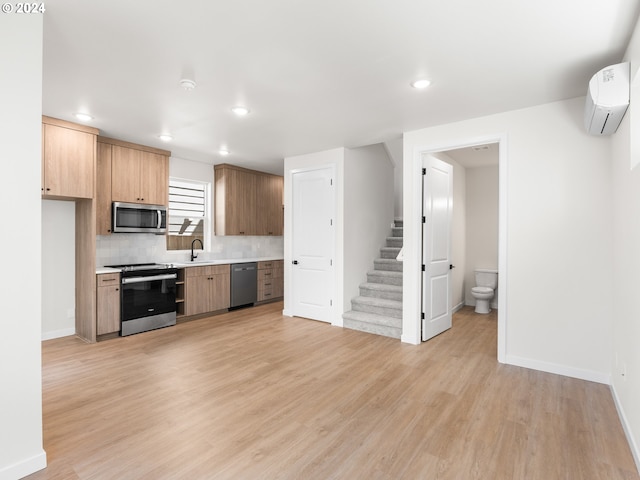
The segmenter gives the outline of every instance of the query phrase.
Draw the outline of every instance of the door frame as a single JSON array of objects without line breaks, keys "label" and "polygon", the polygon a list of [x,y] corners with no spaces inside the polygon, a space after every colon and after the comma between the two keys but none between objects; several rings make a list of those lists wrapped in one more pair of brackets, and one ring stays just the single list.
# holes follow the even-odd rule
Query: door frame
[{"label": "door frame", "polygon": [[330,310],[328,321],[333,325],[342,326],[341,306],[342,304],[340,274],[342,270],[342,251],[337,246],[342,235],[341,221],[338,215],[340,211],[339,180],[337,176],[337,167],[335,163],[321,163],[316,165],[292,169],[285,172],[285,202],[284,221],[285,225],[284,234],[284,287],[285,303],[283,311],[284,316],[293,317],[293,301],[292,266],[294,240],[293,235],[293,179],[295,174],[318,170],[330,169],[334,184],[334,200],[333,204],[334,210],[333,214],[334,222],[334,236],[332,244],[332,251],[334,272],[332,290],[333,301]]},{"label": "door frame", "polygon": [[498,276],[498,313],[497,358],[500,363],[506,363],[507,339],[507,304],[508,299],[507,286],[508,220],[507,216],[508,198],[508,158],[507,133],[457,139],[446,142],[415,147],[404,176],[405,185],[409,182],[405,191],[411,192],[404,198],[405,202],[409,201],[411,206],[408,210],[414,213],[411,218],[404,217],[405,230],[403,287],[403,332],[401,338],[403,342],[417,345],[421,343],[421,258],[422,232],[421,215],[416,214],[422,211],[422,156],[449,150],[493,143],[498,143],[499,161],[499,193]]}]

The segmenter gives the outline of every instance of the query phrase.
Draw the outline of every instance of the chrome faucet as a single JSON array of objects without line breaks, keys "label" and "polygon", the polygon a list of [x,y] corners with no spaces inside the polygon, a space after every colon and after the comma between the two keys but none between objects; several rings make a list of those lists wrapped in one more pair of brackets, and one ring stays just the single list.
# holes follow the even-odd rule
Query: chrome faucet
[{"label": "chrome faucet", "polygon": [[202,251],[204,248],[202,241],[198,238],[197,238],[193,240],[191,244],[191,260],[192,262],[196,259],[198,255],[196,254],[194,254],[194,245],[196,241],[200,243]]}]

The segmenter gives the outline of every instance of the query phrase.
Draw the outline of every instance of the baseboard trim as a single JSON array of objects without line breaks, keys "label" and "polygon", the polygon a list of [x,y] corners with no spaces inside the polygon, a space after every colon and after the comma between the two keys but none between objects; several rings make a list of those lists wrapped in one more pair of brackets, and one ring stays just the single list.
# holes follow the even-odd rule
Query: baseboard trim
[{"label": "baseboard trim", "polygon": [[0,480],[13,480],[25,477],[43,469],[47,466],[46,452],[43,450],[37,454],[18,463],[13,464],[0,469]]},{"label": "baseboard trim", "polygon": [[610,374],[606,373],[587,370],[546,362],[520,357],[511,355],[507,355],[505,361],[506,364],[527,368],[531,369],[565,376],[594,382],[608,385],[612,382]]},{"label": "baseboard trim", "polygon": [[455,313],[463,308],[465,305],[464,301],[463,301],[452,308],[452,313]]},{"label": "baseboard trim", "polygon": [[614,385],[611,383],[610,388],[616,409],[622,425],[633,457],[639,474],[640,474],[640,450],[632,432],[623,408]]},{"label": "baseboard trim", "polygon": [[75,335],[75,328],[68,328],[54,331],[44,332],[42,334],[41,340],[43,341],[53,339],[69,336]]}]

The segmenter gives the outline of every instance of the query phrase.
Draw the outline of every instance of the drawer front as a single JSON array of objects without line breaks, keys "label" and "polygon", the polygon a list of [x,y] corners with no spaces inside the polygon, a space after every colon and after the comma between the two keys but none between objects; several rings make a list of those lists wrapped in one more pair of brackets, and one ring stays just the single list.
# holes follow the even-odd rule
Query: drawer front
[{"label": "drawer front", "polygon": [[257,278],[258,284],[265,281],[266,280],[270,280],[273,278],[274,274],[273,269],[264,269],[262,270],[258,270],[257,273]]},{"label": "drawer front", "polygon": [[283,260],[273,260],[271,261],[262,261],[258,262],[258,270],[265,269],[279,268],[282,269],[283,267]]},{"label": "drawer front", "polygon": [[107,274],[97,274],[97,287],[116,285],[120,283],[120,273],[111,273]]},{"label": "drawer front", "polygon": [[206,276],[213,275],[222,274],[226,274],[230,273],[230,264],[225,264],[223,265],[212,265],[193,267],[185,267],[186,277]]}]

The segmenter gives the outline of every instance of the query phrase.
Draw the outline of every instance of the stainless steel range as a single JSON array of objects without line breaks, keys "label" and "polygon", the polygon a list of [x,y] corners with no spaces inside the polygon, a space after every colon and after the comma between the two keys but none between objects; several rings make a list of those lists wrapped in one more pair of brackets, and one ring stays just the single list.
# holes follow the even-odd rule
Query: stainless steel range
[{"label": "stainless steel range", "polygon": [[148,263],[144,264],[118,265],[106,266],[112,268],[117,268],[121,270],[121,328],[120,335],[125,336],[176,324],[176,305],[175,301],[177,269],[171,265]]}]

